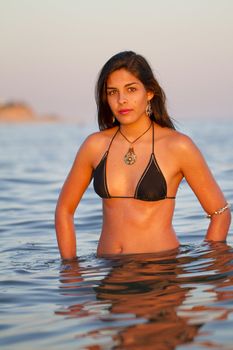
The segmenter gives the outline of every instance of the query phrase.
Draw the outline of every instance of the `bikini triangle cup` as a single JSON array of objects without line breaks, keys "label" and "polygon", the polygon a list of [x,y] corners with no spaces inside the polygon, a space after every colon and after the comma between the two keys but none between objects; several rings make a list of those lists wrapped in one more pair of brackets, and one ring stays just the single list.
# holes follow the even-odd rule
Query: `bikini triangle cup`
[{"label": "bikini triangle cup", "polygon": [[119,196],[111,195],[108,190],[107,179],[106,166],[108,154],[113,141],[119,131],[119,127],[116,132],[112,138],[108,148],[101,160],[95,169],[93,173],[93,186],[96,193],[102,198],[132,198],[145,201],[156,201],[166,199],[175,199],[175,197],[167,196],[167,184],[163,174],[157,162],[154,152],[154,124],[152,127],[152,152],[148,163],[137,185],[133,196]]}]

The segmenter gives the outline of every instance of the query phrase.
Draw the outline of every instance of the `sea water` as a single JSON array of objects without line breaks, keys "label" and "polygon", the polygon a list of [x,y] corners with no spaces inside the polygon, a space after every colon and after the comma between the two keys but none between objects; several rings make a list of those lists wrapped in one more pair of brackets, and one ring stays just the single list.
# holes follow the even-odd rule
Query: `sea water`
[{"label": "sea water", "polygon": [[[86,126],[63,124],[2,125],[0,127],[0,323],[0,349],[93,349],[154,349],[158,350],[175,349],[206,350],[211,349],[233,349],[233,239],[231,228],[227,243],[209,244],[203,241],[208,222],[199,203],[187,184],[183,181],[177,194],[174,226],[181,243],[180,251],[168,254],[146,254],[128,255],[109,259],[97,258],[95,254],[102,222],[101,202],[90,185],[75,215],[78,255],[77,261],[64,263],[60,260],[54,230],[54,210],[59,192],[80,144],[88,134],[95,130],[93,125]],[[198,144],[228,201],[233,203],[233,121],[198,121],[192,122],[185,120],[178,125],[180,131],[187,133]]]}]

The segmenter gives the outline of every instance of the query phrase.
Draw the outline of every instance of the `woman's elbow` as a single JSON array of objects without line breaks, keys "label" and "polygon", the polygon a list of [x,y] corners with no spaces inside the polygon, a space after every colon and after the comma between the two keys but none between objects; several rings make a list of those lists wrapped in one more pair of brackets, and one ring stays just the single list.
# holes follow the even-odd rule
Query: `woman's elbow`
[{"label": "woman's elbow", "polygon": [[72,211],[63,203],[58,201],[58,202],[55,209],[54,217],[55,221],[55,225],[56,229],[62,225],[64,225],[67,220],[70,221],[73,217],[74,215]]}]

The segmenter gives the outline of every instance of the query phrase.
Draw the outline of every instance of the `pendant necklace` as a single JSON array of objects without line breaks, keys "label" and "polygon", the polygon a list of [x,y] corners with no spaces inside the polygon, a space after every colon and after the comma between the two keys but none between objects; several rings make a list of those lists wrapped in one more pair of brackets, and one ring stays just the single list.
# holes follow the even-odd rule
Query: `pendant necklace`
[{"label": "pendant necklace", "polygon": [[135,155],[134,149],[132,145],[139,139],[148,132],[152,125],[152,121],[150,125],[140,136],[138,136],[134,141],[130,141],[122,132],[120,128],[119,129],[120,134],[125,138],[128,143],[130,143],[129,149],[128,150],[124,157],[124,161],[127,165],[131,165],[135,163],[137,158],[136,153]]}]

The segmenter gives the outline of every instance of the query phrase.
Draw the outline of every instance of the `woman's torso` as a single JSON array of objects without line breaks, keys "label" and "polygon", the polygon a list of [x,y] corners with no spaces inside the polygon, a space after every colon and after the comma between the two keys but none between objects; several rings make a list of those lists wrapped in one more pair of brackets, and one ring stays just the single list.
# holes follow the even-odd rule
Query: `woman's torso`
[{"label": "woman's torso", "polygon": [[[179,165],[174,154],[174,149],[173,145],[177,132],[154,124],[150,133],[133,145],[137,158],[135,164],[131,165],[124,164],[124,156],[129,147],[118,134],[116,128],[103,132],[103,137],[105,140],[99,150],[98,162],[94,165],[95,169],[94,176],[94,186],[100,196],[103,197],[103,226],[97,252],[98,255],[155,252],[173,249],[177,247],[179,244],[172,226],[172,220],[175,204],[175,197],[178,186],[182,178],[182,174],[179,170]],[[149,166],[152,161],[152,154],[154,154],[154,174]],[[140,196],[140,186],[143,178],[146,186],[142,187]],[[143,195],[143,189],[152,193],[151,196],[147,194]],[[139,187],[139,196],[137,191]],[[153,188],[157,190],[152,192]]]},{"label": "woman's torso", "polygon": [[174,209],[174,201],[161,201],[155,204],[151,202],[145,203],[139,200],[131,199],[105,199],[103,205],[103,224],[97,252],[98,255],[117,254],[144,253],[157,252],[176,248],[179,244],[172,226],[172,217]]}]

